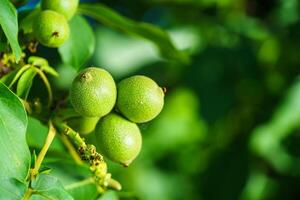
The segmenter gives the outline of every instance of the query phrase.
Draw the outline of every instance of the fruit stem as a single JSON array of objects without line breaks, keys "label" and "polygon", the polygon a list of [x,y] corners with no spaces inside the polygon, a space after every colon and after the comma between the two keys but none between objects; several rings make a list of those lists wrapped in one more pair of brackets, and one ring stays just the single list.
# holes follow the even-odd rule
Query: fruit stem
[{"label": "fruit stem", "polygon": [[57,118],[54,122],[54,123],[59,132],[69,137],[77,147],[82,160],[88,161],[90,166],[90,171],[92,172],[95,184],[99,193],[103,193],[106,189],[108,187],[110,187],[114,189],[119,190],[121,189],[121,184],[117,181],[111,178],[111,174],[107,173],[107,167],[106,163],[103,158],[103,156],[96,151],[96,147],[95,146],[90,144],[86,144],[84,140],[79,134],[79,133],[75,131],[71,128],[64,122],[58,119]]}]

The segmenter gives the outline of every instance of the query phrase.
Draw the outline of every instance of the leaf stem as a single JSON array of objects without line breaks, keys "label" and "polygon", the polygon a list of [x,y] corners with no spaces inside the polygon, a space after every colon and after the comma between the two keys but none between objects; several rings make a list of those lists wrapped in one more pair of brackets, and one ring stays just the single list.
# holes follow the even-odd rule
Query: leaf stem
[{"label": "leaf stem", "polygon": [[43,160],[54,138],[56,134],[56,131],[51,121],[49,121],[49,129],[47,137],[45,141],[44,145],[38,155],[33,169],[31,171],[31,177],[33,177],[37,175]]},{"label": "leaf stem", "polygon": [[47,78],[43,72],[43,71],[35,67],[36,72],[37,72],[44,83],[46,87],[48,93],[49,99],[48,103],[48,107],[50,107],[52,103],[53,97],[51,86]]},{"label": "leaf stem", "polygon": [[37,157],[37,158],[34,164],[34,168],[31,169],[30,172],[28,179],[29,183],[29,186],[26,191],[22,200],[29,200],[34,191],[31,187],[31,182],[36,176],[39,172],[40,167],[45,156],[56,134],[56,131],[51,121],[49,121],[49,129],[47,137],[43,146]]},{"label": "leaf stem", "polygon": [[32,66],[28,64],[27,64],[22,67],[20,69],[14,77],[14,78],[8,87],[11,88],[18,79],[22,74],[24,72]]}]

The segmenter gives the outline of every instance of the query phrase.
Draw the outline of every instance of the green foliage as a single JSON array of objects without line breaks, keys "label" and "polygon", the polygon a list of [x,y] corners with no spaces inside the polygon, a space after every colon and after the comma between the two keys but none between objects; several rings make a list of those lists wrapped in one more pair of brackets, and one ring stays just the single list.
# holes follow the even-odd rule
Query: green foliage
[{"label": "green foliage", "polygon": [[[77,70],[81,69],[91,57],[94,51],[95,46],[95,42],[94,35],[92,29],[85,19],[83,17],[79,16],[75,16],[70,22],[70,37],[68,41],[58,49],[64,63],[71,66]],[[80,29],[77,27],[81,27]]]},{"label": "green foliage", "polygon": [[130,34],[137,35],[146,39],[148,39],[155,43],[158,47],[162,56],[168,59],[177,61],[182,63],[186,63],[189,61],[188,56],[181,52],[176,49],[170,40],[169,36],[165,32],[158,28],[150,24],[144,23],[138,23],[120,15],[102,4],[84,4],[80,5],[79,9],[79,13],[92,17],[104,24],[111,27],[125,32]]},{"label": "green foliage", "polygon": [[30,199],[36,200],[43,199],[60,199],[73,200],[73,197],[66,191],[65,190],[62,185],[58,179],[58,178],[50,176],[50,175],[41,174],[36,180],[33,184],[34,193],[35,193]]},{"label": "green foliage", "polygon": [[[25,135],[27,124],[27,117],[23,106],[19,98],[8,89],[4,84],[0,83],[0,91],[1,95],[0,100],[0,132],[1,150],[0,150],[2,159],[0,163],[1,170],[0,174],[1,184],[1,197],[9,199],[16,199],[22,197],[23,186],[22,186],[25,182],[30,165],[30,155],[28,147],[25,139]],[[14,184],[17,182],[19,184]]]},{"label": "green foliage", "polygon": [[11,4],[9,0],[4,0],[0,2],[0,23],[1,27],[5,34],[9,42],[13,52],[16,58],[16,61],[19,61],[21,57],[22,52],[18,41],[18,24],[17,13],[15,7]]},{"label": "green foliage", "polygon": [[97,199],[100,200],[117,200],[118,198],[117,194],[116,193],[112,191],[108,191],[108,192],[104,194],[104,195]]},{"label": "green foliage", "polygon": [[289,154],[284,148],[281,143],[286,138],[291,134],[298,128],[300,122],[300,118],[297,113],[299,113],[298,109],[300,108],[299,102],[300,94],[300,85],[298,80],[288,92],[284,100],[277,108],[274,112],[272,117],[268,122],[263,124],[255,129],[252,135],[251,141],[250,145],[252,150],[257,154],[263,157],[267,160],[272,164],[274,168],[280,172],[285,174],[298,175],[300,171],[297,169],[300,161],[300,159]]},{"label": "green foliage", "polygon": [[37,16],[40,14],[41,10],[39,9],[35,9],[22,19],[21,20],[20,25],[20,29],[22,29],[25,34],[33,32],[33,24]]},{"label": "green foliage", "polygon": [[20,97],[25,99],[26,100],[32,85],[33,80],[35,76],[38,73],[32,68],[30,68],[24,72],[18,81],[16,94]]},{"label": "green foliage", "polygon": [[[262,1],[256,0],[168,0],[114,1],[81,1],[77,7],[77,0],[40,1],[35,6],[24,1],[0,0],[0,136],[1,146],[0,199],[17,200],[39,199],[114,200],[172,200],[191,199],[214,200],[299,200],[300,174],[299,104],[300,92],[299,76],[300,56],[300,44],[299,35],[300,25],[299,0]],[[74,110],[70,96],[70,89],[78,71],[84,70],[88,66],[99,66],[112,74],[116,83],[135,75],[150,77],[164,90],[164,107],[156,118],[149,122],[136,124],[128,121],[134,109],[140,110],[139,115],[145,115],[146,109],[141,109],[145,102],[135,97],[134,91],[117,92],[116,96],[132,100],[125,103],[125,108],[132,108],[127,115],[113,100],[108,116],[91,120]],[[33,25],[42,11],[47,8],[64,15],[65,26],[70,29],[69,39],[60,43],[56,49],[42,44]],[[126,168],[109,160],[129,164],[123,158],[130,154],[130,150],[125,150],[132,138],[121,139],[136,132],[142,139],[143,147],[139,150],[134,149],[130,158],[135,160]],[[89,106],[92,113],[104,104],[94,105],[90,94],[82,103]],[[78,100],[83,97],[88,88],[82,87],[74,99]],[[112,115],[120,115],[121,121],[111,119],[104,123]],[[69,2],[75,2],[74,6],[62,7]],[[90,93],[97,96],[99,87]],[[142,82],[137,84],[138,89],[144,86]],[[144,94],[151,96],[151,92],[147,89]],[[45,24],[51,24],[51,19],[47,18]],[[97,122],[99,127],[94,130]],[[98,99],[104,99],[102,94]]]},{"label": "green foliage", "polygon": [[[46,126],[36,119],[32,117],[28,117],[28,124],[26,134],[26,140],[28,145],[32,148],[37,149],[41,149],[43,145],[44,140],[47,135],[48,129]],[[52,143],[49,150],[51,152],[59,152],[62,154],[66,153],[65,152],[65,149],[63,145],[57,137]]]}]

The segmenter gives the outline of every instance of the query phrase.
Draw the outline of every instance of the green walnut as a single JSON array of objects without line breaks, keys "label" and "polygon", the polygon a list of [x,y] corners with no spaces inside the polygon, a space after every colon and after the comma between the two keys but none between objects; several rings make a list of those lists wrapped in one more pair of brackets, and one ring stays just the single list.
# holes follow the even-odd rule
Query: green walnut
[{"label": "green walnut", "polygon": [[112,76],[111,77],[110,73],[103,69],[94,67],[90,67],[85,69],[78,74],[75,78],[72,84],[70,91],[70,96],[71,102],[74,108],[77,112],[83,116],[88,117],[101,117],[109,113],[113,108],[115,104],[117,95],[116,86]]},{"label": "green walnut", "polygon": [[138,155],[141,149],[142,143],[142,139],[140,131],[136,124],[114,113],[110,113],[110,114],[100,119],[96,127],[95,132],[98,144],[100,151],[104,156],[113,161],[121,164],[125,166],[129,166],[129,165]]},{"label": "green walnut", "polygon": [[90,133],[95,130],[96,125],[100,118],[98,117],[76,117],[68,120],[68,122],[67,122],[70,127],[81,134],[86,135]]},{"label": "green walnut", "polygon": [[76,11],[78,6],[79,0],[42,0],[41,2],[41,6],[42,10],[52,10],[61,14],[64,15],[67,20],[70,20],[74,15]]},{"label": "green walnut", "polygon": [[60,46],[69,38],[69,34],[70,32],[68,23],[64,16],[54,11],[48,10],[44,11],[42,11],[36,18],[33,23],[33,28],[34,34],[38,41],[45,46],[55,48]]},{"label": "green walnut", "polygon": [[118,91],[117,101],[116,105],[118,110],[127,118],[132,121],[137,123],[141,123],[149,121],[156,117],[161,111],[163,107],[164,103],[164,94],[163,89],[158,86],[155,81],[145,76],[140,75],[136,75],[125,79],[120,82],[117,86],[117,93]]}]

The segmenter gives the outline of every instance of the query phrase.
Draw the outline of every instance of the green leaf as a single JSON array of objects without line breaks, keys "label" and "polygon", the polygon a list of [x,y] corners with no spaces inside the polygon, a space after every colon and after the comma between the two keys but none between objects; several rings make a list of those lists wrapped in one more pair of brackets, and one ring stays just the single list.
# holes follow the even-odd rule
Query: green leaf
[{"label": "green leaf", "polygon": [[78,15],[74,16],[70,22],[70,38],[59,48],[59,52],[61,56],[64,63],[70,65],[74,68],[78,70],[83,66],[92,55],[94,51],[95,47],[95,40],[92,28],[90,26],[86,20],[82,17]]},{"label": "green leaf", "polygon": [[53,169],[51,175],[57,177],[61,181],[68,193],[72,195],[74,199],[79,200],[85,200],[89,199],[94,200],[98,195],[98,193],[95,185],[91,176],[89,167],[86,165],[80,165],[76,164],[73,160],[58,160],[53,162],[53,159],[48,157],[49,161],[48,163],[46,159],[47,165],[47,166],[52,168]]},{"label": "green leaf", "polygon": [[285,97],[282,101],[277,107],[274,112],[271,119],[267,122],[255,128],[251,134],[250,147],[253,152],[258,155],[262,157],[266,160],[271,163],[274,168],[278,171],[284,174],[289,174],[295,176],[300,174],[299,169],[300,159],[293,155],[289,154],[282,144],[284,139],[298,130],[300,122],[300,117],[298,113],[300,113],[300,81],[298,80],[293,84],[287,92]]},{"label": "green leaf", "polygon": [[2,29],[0,29],[0,53],[1,51],[5,51],[5,50],[7,47],[7,40],[4,33]]},{"label": "green leaf", "polygon": [[71,184],[66,186],[67,191],[77,200],[95,199],[98,194],[97,190],[94,183],[92,182],[88,183],[87,181],[86,183],[83,181],[79,181],[79,182]]},{"label": "green leaf", "polygon": [[17,13],[16,9],[11,3],[9,0],[1,0],[0,3],[0,24],[9,42],[13,52],[16,58],[16,61],[19,61],[21,57],[22,52],[20,46],[18,42],[18,24]]},{"label": "green leaf", "polygon": [[28,59],[28,64],[32,64],[33,65],[41,67],[39,66],[46,66],[44,65],[48,66],[49,65],[48,61],[44,58],[35,56],[30,56]]},{"label": "green leaf", "polygon": [[[35,164],[37,157],[35,150],[33,150],[31,157],[31,168],[33,168]],[[29,124],[29,122],[27,123]],[[29,126],[30,125],[28,125],[28,126]]]},{"label": "green leaf", "polygon": [[33,28],[32,28],[34,20],[35,17],[36,19],[36,16],[40,13],[40,9],[36,9],[32,11],[25,17],[24,17],[20,23],[20,29],[22,29],[25,34],[33,32]]},{"label": "green leaf", "polygon": [[57,71],[52,67],[48,65],[44,65],[40,67],[40,69],[48,74],[52,75],[56,77],[60,76],[59,75]]},{"label": "green leaf", "polygon": [[28,186],[23,182],[17,179],[12,178],[10,179],[5,181],[1,183],[0,184],[0,199],[11,200],[21,200],[24,195],[26,191]]},{"label": "green leaf", "polygon": [[20,68],[19,69],[16,74],[15,74],[8,87],[11,88],[16,82],[25,71],[31,67],[30,65],[25,65]]},{"label": "green leaf", "polygon": [[11,71],[2,77],[0,78],[0,82],[1,82],[8,86],[12,81],[17,73],[18,71],[19,70],[14,70],[12,71]]},{"label": "green leaf", "polygon": [[[58,160],[55,157],[51,158],[48,156],[45,161],[47,164],[47,166],[52,168],[52,170],[51,175],[58,178],[64,186],[66,190],[69,194],[73,196],[74,199],[79,200],[84,200],[88,199],[95,200],[98,195],[98,193],[96,187],[90,174],[89,166],[85,165],[79,165],[75,164],[72,160]],[[56,159],[56,161],[52,161],[55,160]]]},{"label": "green leaf", "polygon": [[124,32],[142,37],[151,41],[155,43],[159,49],[162,56],[167,59],[180,62],[185,64],[189,62],[188,56],[182,52],[176,49],[167,33],[161,29],[151,24],[142,22],[136,22],[119,14],[111,9],[100,3],[94,4],[81,4],[78,10],[81,13],[97,20],[105,25],[115,29],[120,30]]},{"label": "green leaf", "polygon": [[52,168],[46,167],[44,167],[40,169],[39,172],[41,174],[50,174],[52,172]]},{"label": "green leaf", "polygon": [[55,69],[53,67],[49,66],[49,65],[48,61],[44,58],[35,56],[30,56],[28,59],[28,63],[38,67],[43,71],[47,73],[57,77],[59,76]]},{"label": "green leaf", "polygon": [[[37,149],[41,149],[47,136],[48,131],[48,127],[46,126],[36,119],[32,117],[28,117],[28,124],[26,136],[28,145],[33,148]],[[53,152],[64,154],[65,154],[65,149],[58,138],[59,137],[55,137],[48,151]]]},{"label": "green leaf", "polygon": [[20,97],[25,99],[26,100],[32,85],[33,80],[36,74],[37,74],[36,70],[32,67],[26,71],[24,72],[18,81],[17,88],[17,95]]},{"label": "green leaf", "polygon": [[73,200],[73,197],[69,194],[68,194],[59,180],[55,177],[48,175],[44,174],[40,174],[37,179],[37,180],[33,182],[32,186],[33,186],[34,193],[38,195],[36,195],[32,196],[30,200],[45,199],[57,199],[69,200]]},{"label": "green leaf", "polygon": [[97,199],[99,200],[118,200],[119,199],[117,193],[113,191],[109,191],[105,192],[102,196],[101,194],[101,197]]},{"label": "green leaf", "polygon": [[[30,153],[28,147],[26,143],[25,136],[27,124],[27,118],[25,110],[21,102],[17,96],[13,93],[2,83],[0,83],[0,155],[1,159],[0,166],[0,199],[20,199],[20,189],[19,184],[16,184],[15,179],[20,180],[21,182],[25,181],[27,175],[29,170],[30,164]],[[5,198],[2,198],[4,194]]]}]

